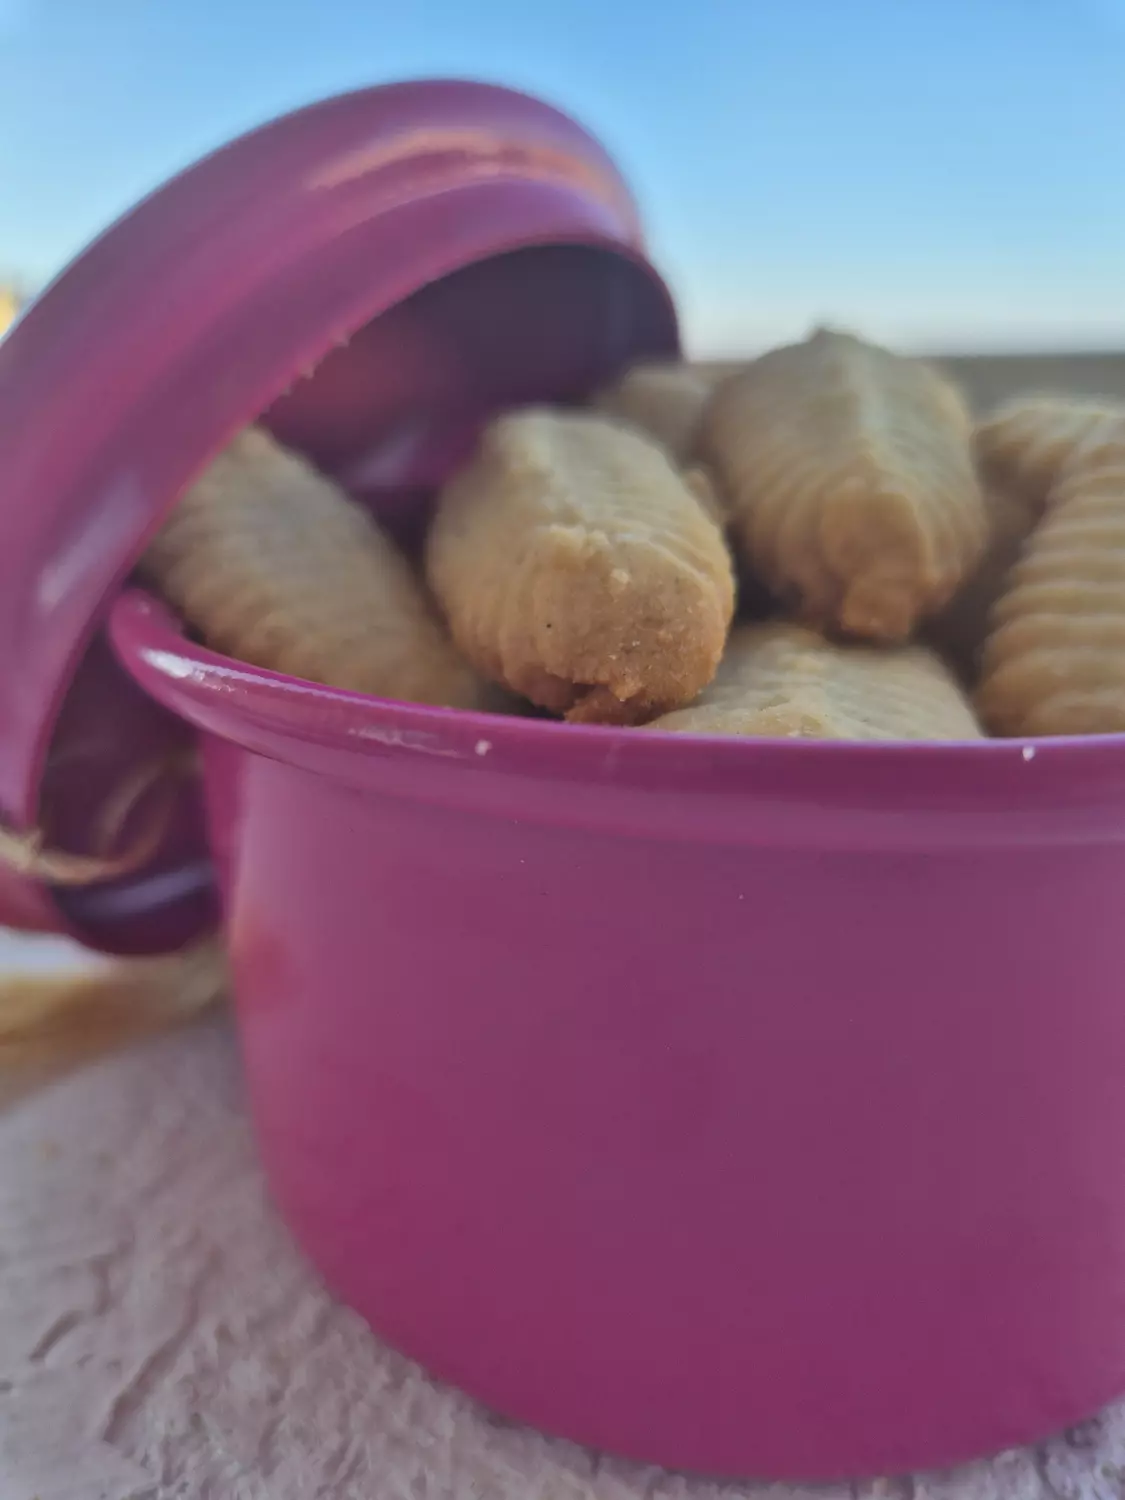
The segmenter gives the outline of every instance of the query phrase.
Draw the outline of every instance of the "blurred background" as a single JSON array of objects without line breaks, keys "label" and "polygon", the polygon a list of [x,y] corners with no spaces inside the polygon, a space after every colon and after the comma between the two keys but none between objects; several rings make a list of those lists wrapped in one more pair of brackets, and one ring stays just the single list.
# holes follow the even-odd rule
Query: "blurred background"
[{"label": "blurred background", "polygon": [[535,91],[580,117],[615,153],[640,197],[656,259],[678,293],[691,355],[718,359],[800,335],[817,319],[834,320],[907,350],[1125,352],[1125,0],[530,0],[0,0],[0,326],[100,228],[164,178],[232,135],[308,100],[362,84],[428,74],[476,76]]}]

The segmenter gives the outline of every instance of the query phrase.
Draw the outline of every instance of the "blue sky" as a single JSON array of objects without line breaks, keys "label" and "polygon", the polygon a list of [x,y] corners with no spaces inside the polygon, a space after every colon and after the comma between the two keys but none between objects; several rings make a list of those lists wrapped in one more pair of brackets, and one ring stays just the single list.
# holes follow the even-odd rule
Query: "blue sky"
[{"label": "blue sky", "polygon": [[233,134],[318,96],[366,83],[429,74],[480,76],[528,88],[567,108],[598,133],[626,170],[642,203],[656,258],[674,285],[694,352],[726,353],[801,334],[811,319],[830,318],[907,347],[1125,344],[1125,0],[581,0],[0,0],[0,267],[39,280],[57,270],[103,224],[168,174]]}]

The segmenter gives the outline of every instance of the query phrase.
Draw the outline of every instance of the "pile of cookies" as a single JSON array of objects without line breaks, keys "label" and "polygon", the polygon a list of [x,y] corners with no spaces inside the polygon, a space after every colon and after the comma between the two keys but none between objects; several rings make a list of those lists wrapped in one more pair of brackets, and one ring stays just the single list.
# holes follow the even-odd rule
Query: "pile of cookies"
[{"label": "pile of cookies", "polygon": [[419,571],[359,504],[259,429],[247,429],[187,492],[144,560],[142,572],[210,646],[253,665],[379,697],[495,712],[545,712],[573,722],[722,735],[870,740],[944,740],[1125,731],[1125,406],[1047,396],[1008,403],[976,426],[959,391],[934,369],[842,333],[820,329],[802,343],[772,351],[719,380],[691,366],[638,367],[584,410],[524,409],[498,417],[438,499]]}]

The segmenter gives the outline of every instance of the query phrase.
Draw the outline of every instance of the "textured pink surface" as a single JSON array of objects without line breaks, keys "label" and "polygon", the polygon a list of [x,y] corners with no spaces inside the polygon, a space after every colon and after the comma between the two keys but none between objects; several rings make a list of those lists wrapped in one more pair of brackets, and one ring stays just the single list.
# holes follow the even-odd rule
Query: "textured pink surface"
[{"label": "textured pink surface", "polygon": [[[0,817],[20,830],[39,825],[60,848],[90,850],[100,791],[190,741],[184,729],[139,695],[104,651],[88,648],[122,581],[181,489],[236,430],[268,409],[273,427],[388,510],[402,512],[455,461],[483,415],[513,401],[573,399],[635,359],[676,353],[676,320],[664,286],[644,260],[635,206],[610,160],[578,124],[527,96],[471,83],[427,82],[361,91],[299,111],[234,142],[164,186],[89,247],[0,344],[0,512],[5,540],[0,598]],[[178,944],[211,919],[211,891],[201,871],[207,852],[194,792],[186,789],[168,838],[150,865],[120,887],[56,898],[0,870],[0,919],[21,926],[68,929],[93,946],[134,952]]]},{"label": "textured pink surface", "polygon": [[332,1285],[396,1345],[506,1413],[616,1452],[698,1470],[812,1478],[940,1465],[1048,1434],[1125,1390],[1125,1009],[1120,1001],[1125,944],[1117,909],[1125,871],[1125,760],[1118,740],[930,747],[714,742],[405,708],[269,677],[184,644],[164,611],[133,595],[115,609],[115,642],[129,668],[155,697],[207,733],[208,782],[221,807],[237,777],[240,818],[225,870],[244,1050],[264,1158],[283,1211]]}]

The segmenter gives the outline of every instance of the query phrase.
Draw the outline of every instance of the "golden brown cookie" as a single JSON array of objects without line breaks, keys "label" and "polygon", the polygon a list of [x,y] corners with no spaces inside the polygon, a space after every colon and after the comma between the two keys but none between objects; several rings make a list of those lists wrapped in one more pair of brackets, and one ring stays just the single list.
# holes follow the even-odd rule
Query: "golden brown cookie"
[{"label": "golden brown cookie", "polygon": [[975,449],[982,472],[991,480],[1022,497],[1030,507],[1041,509],[1062,470],[1081,447],[1086,450],[1106,439],[1113,441],[1125,420],[1125,406],[1106,400],[1061,396],[1027,396],[1006,401],[978,426],[975,436]]},{"label": "golden brown cookie", "polygon": [[1042,505],[1030,503],[1027,492],[992,480],[983,485],[989,524],[989,540],[983,557],[952,599],[926,626],[925,638],[949,659],[966,682],[975,682],[979,672],[981,654],[989,629],[991,612],[1042,511]]},{"label": "golden brown cookie", "polygon": [[598,395],[593,403],[596,410],[629,423],[654,438],[682,465],[693,460],[696,440],[704,408],[716,383],[714,378],[697,368],[686,364],[644,364],[632,368],[612,387]]},{"label": "golden brown cookie", "polygon": [[257,429],[241,434],[186,492],[143,560],[142,571],[211,646],[244,662],[322,684],[406,701],[471,708],[483,706],[485,689],[450,642],[406,560],[368,515],[329,480]]},{"label": "golden brown cookie", "polygon": [[1009,577],[1007,588],[993,610],[991,632],[985,644],[976,704],[983,722],[992,733],[1003,736],[1080,735],[1125,731],[1125,444],[1117,450],[1097,451],[1089,460],[1078,453],[1049,494],[1046,512]]},{"label": "golden brown cookie", "polygon": [[709,472],[700,464],[694,463],[682,471],[682,476],[686,485],[703,507],[719,525],[725,527],[728,518],[724,502]]},{"label": "golden brown cookie", "polygon": [[806,627],[787,623],[740,626],[734,631],[716,678],[693,705],[655,720],[648,728],[708,735],[855,740],[967,740],[981,737],[981,730],[961,689],[939,657],[919,645],[878,649],[856,644],[834,644]]},{"label": "golden brown cookie", "polygon": [[942,608],[979,559],[986,539],[985,505],[972,463],[970,417],[959,392],[932,369],[841,333],[819,330],[806,342],[772,351],[720,385],[706,408],[699,437],[699,456],[713,471],[728,504],[734,541],[771,591],[790,603],[806,623],[876,640],[895,641],[908,637],[918,621]]},{"label": "golden brown cookie", "polygon": [[635,722],[690,701],[712,677],[721,656],[734,606],[733,568],[719,527],[658,444],[614,421],[588,414],[528,410],[499,418],[485,434],[475,459],[445,488],[428,538],[427,574],[460,649],[482,673],[543,707],[584,722]]}]

